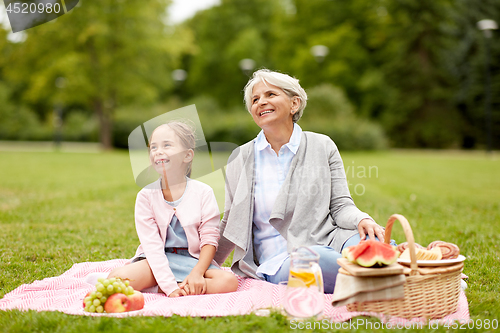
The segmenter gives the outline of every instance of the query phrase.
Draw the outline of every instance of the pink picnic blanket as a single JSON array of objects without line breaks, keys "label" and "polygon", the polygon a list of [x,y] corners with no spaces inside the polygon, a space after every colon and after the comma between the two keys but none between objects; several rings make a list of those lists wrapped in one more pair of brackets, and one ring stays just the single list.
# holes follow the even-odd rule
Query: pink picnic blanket
[{"label": "pink picnic blanket", "polygon": [[[107,314],[87,313],[83,311],[82,300],[88,292],[94,290],[95,286],[87,283],[85,278],[88,274],[98,272],[107,272],[126,263],[125,258],[100,262],[89,262],[76,264],[60,276],[48,278],[20,286],[0,299],[0,310],[8,310],[12,309],[46,311],[59,311],[70,315],[115,316],[120,317],[133,315],[154,316],[170,316],[174,314],[185,316],[217,316],[242,315],[262,312],[258,309],[280,308],[281,286],[276,285],[263,281],[238,277],[239,283],[237,291],[232,293],[190,296],[175,298],[169,298],[162,294],[144,293],[145,299],[145,307],[141,311],[118,314]],[[380,318],[383,323],[389,323],[394,325],[404,323],[426,322],[424,318],[416,318],[411,321],[375,313],[348,312],[345,306],[335,308],[331,306],[332,295],[326,294],[325,299],[324,319],[334,322],[344,322],[354,317],[366,315]],[[468,303],[465,294],[461,291],[457,312],[440,320],[441,324],[457,320],[465,322],[469,319]]]}]

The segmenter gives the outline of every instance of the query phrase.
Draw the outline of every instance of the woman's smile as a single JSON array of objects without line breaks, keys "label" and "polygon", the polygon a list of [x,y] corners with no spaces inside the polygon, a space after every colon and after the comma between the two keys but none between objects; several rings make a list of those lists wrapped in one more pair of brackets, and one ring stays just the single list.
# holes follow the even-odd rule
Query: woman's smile
[{"label": "woman's smile", "polygon": [[271,125],[271,121],[275,125],[282,123],[292,124],[292,100],[283,90],[276,86],[263,82],[259,82],[253,87],[252,105],[251,107],[254,120],[259,127],[263,128]]},{"label": "woman's smile", "polygon": [[263,116],[270,113],[274,112],[275,111],[271,109],[267,109],[262,111],[261,111],[259,115],[262,117]]}]

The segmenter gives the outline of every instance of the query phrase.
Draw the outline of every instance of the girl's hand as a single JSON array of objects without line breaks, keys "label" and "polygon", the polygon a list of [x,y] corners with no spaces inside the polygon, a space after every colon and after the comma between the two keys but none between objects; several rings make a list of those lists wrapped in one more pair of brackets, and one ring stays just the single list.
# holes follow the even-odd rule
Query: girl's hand
[{"label": "girl's hand", "polygon": [[372,220],[370,219],[362,219],[358,225],[358,230],[361,240],[365,240],[367,235],[368,235],[371,240],[375,240],[375,236],[378,237],[378,240],[383,242],[384,241],[385,233],[385,228],[382,227]]},{"label": "girl's hand", "polygon": [[194,272],[191,272],[186,278],[179,286],[182,289],[189,295],[196,295],[205,294],[206,290],[206,282],[205,278],[201,275]]},{"label": "girl's hand", "polygon": [[176,297],[185,296],[188,294],[182,289],[178,289],[174,290],[170,295],[167,296],[170,297]]}]

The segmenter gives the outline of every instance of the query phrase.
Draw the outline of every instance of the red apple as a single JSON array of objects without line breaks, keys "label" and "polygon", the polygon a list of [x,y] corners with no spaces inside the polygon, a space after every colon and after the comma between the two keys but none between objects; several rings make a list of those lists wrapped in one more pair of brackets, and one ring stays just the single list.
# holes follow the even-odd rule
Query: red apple
[{"label": "red apple", "polygon": [[129,311],[141,310],[144,306],[145,303],[144,296],[141,292],[136,290],[135,292],[134,290],[134,294],[128,296],[129,300],[130,300],[131,304]]},{"label": "red apple", "polygon": [[116,293],[112,295],[106,300],[106,301],[104,305],[104,310],[108,313],[119,313],[126,312],[130,310],[131,303],[129,299],[125,294],[121,293]]},{"label": "red apple", "polygon": [[83,300],[83,305],[84,309],[86,305],[85,302],[85,298],[89,296],[91,293],[91,291],[89,291],[85,296]]}]

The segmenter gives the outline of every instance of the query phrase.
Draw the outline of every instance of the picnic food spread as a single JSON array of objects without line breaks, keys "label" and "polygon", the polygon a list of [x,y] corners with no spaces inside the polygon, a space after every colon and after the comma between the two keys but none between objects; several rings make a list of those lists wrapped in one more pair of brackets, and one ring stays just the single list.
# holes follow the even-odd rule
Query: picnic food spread
[{"label": "picnic food spread", "polygon": [[[436,247],[431,250],[423,249],[415,249],[416,259],[419,260],[441,260],[442,256],[440,249]],[[407,249],[401,254],[400,259],[403,259],[410,260],[410,254],[409,249]]]},{"label": "picnic food spread", "polygon": [[396,249],[396,247],[379,241],[371,240],[365,240],[367,241],[362,241],[357,245],[345,248],[342,252],[342,256],[351,262],[364,267],[383,267],[396,262],[400,254]]},{"label": "picnic food spread", "polygon": [[128,280],[123,281],[119,278],[115,278],[105,279],[101,277],[96,284],[96,290],[87,293],[83,301],[84,312],[111,313],[117,313],[141,310],[144,306],[144,297],[141,292],[133,289]]},{"label": "picnic food spread", "polygon": [[[417,260],[442,260],[455,259],[459,257],[460,251],[458,246],[454,244],[438,240],[431,243],[425,248],[417,244],[415,244],[416,249],[415,250]],[[408,243],[404,243],[400,244],[397,248],[401,253],[400,259],[410,260],[410,255],[408,247]]]},{"label": "picnic food spread", "polygon": [[[459,248],[455,244],[439,241],[433,242],[426,248],[415,243],[413,233],[408,220],[400,214],[392,214],[387,223],[384,241],[387,245],[391,239],[392,228],[395,221],[399,221],[403,229],[407,242],[400,244],[397,248],[397,252],[401,254],[396,263],[380,268],[366,268],[350,262],[344,257],[337,260],[341,267],[338,273],[332,305],[339,306],[346,305],[347,311],[368,312],[376,312],[408,319],[425,317],[431,319],[442,318],[457,311],[458,302],[461,289],[461,273],[463,269],[465,257],[459,254]],[[351,249],[344,252],[344,256],[352,258],[358,252]],[[404,279],[404,284],[398,285],[398,278]],[[408,252],[408,259],[403,258]]]}]

